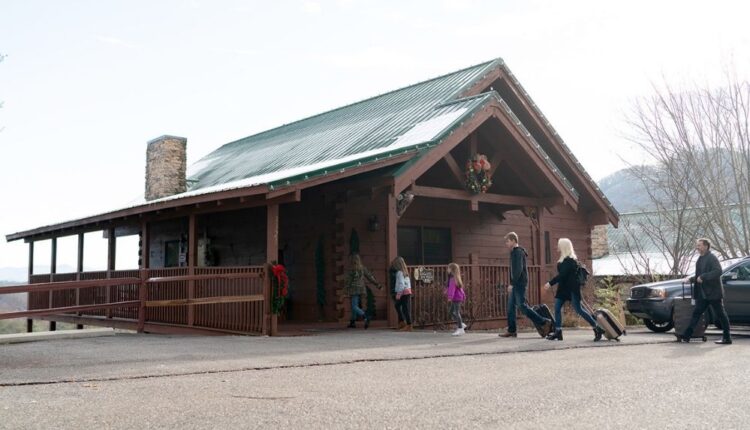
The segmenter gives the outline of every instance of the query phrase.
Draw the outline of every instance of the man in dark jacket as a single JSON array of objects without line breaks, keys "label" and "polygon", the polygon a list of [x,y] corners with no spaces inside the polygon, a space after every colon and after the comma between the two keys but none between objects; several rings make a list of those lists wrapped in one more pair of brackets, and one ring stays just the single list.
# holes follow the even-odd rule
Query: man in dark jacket
[{"label": "man in dark jacket", "polygon": [[528,283],[528,273],[526,260],[527,254],[524,248],[520,247],[518,243],[518,235],[512,231],[505,236],[506,245],[511,251],[510,278],[508,307],[507,311],[508,319],[508,326],[506,332],[499,335],[501,337],[517,337],[516,316],[516,308],[519,307],[526,316],[537,326],[541,326],[545,335],[551,331],[554,323],[549,319],[543,317],[533,310],[528,304],[526,300],[526,290]]},{"label": "man in dark jacket", "polygon": [[694,284],[694,293],[695,307],[690,324],[680,340],[688,343],[701,316],[710,306],[720,323],[723,330],[723,339],[714,343],[727,345],[732,343],[728,316],[723,303],[724,291],[721,278],[722,274],[722,269],[717,257],[710,250],[710,241],[706,239],[699,239],[696,243],[696,249],[700,255],[696,263],[695,276],[689,278],[689,282]]}]

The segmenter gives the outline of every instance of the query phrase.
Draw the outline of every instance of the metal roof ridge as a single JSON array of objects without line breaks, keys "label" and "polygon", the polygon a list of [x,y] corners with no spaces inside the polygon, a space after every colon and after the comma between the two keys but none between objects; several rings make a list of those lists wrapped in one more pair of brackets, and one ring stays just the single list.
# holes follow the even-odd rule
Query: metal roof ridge
[{"label": "metal roof ridge", "polygon": [[274,127],[224,144],[212,152],[216,151],[223,147],[244,141],[251,138],[257,137],[270,132],[276,131],[282,128],[297,124],[325,115],[355,106],[389,95],[411,88],[428,83],[475,68],[492,64],[503,59],[495,59],[487,61],[447,73],[422,81],[418,82],[354,102],[329,110]]},{"label": "metal roof ridge", "polygon": [[438,109],[460,103],[474,100],[475,99],[479,99],[485,97],[489,97],[494,96],[501,100],[501,98],[498,92],[494,90],[474,95],[446,101],[439,104],[434,108]]},{"label": "metal roof ridge", "polygon": [[497,57],[491,61],[484,63],[486,66],[483,71],[460,88],[452,94],[448,99],[453,99],[464,93],[482,79],[492,70],[499,67],[503,67],[507,70],[506,64],[502,57]]}]

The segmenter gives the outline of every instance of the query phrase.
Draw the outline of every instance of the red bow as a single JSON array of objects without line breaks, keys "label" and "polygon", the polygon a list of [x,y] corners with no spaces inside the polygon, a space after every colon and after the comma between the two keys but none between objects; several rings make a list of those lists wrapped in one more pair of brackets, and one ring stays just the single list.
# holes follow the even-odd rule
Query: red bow
[{"label": "red bow", "polygon": [[272,266],[272,272],[276,279],[278,283],[279,287],[279,296],[286,297],[288,293],[288,278],[285,267],[280,264]]}]

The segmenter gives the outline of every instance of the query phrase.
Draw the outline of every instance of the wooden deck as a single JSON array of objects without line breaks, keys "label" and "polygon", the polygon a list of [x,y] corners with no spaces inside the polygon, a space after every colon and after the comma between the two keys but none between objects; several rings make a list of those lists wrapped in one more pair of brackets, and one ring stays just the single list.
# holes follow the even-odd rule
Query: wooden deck
[{"label": "wooden deck", "polygon": [[151,269],[31,275],[30,284],[2,289],[0,293],[28,292],[28,311],[0,314],[0,319],[38,317],[51,320],[167,333],[188,332],[215,332],[245,334],[265,334],[269,332],[270,317],[268,313],[265,269],[262,265],[244,267]]}]

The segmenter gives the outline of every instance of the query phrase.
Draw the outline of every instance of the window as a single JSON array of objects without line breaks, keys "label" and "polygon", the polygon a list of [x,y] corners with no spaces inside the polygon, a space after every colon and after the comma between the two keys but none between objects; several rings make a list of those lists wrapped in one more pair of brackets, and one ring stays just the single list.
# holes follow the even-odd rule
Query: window
[{"label": "window", "polygon": [[549,230],[544,232],[545,260],[545,264],[551,264],[552,260],[552,256],[550,236]]},{"label": "window", "polygon": [[165,252],[164,263],[164,267],[179,267],[180,249],[180,240],[175,240],[173,241],[166,241],[164,250]]},{"label": "window", "polygon": [[452,261],[452,249],[451,232],[449,228],[417,227],[398,227],[398,253],[406,260],[407,264],[421,264],[434,265],[447,264]]},{"label": "window", "polygon": [[750,280],[750,263],[746,263],[740,265],[733,271],[737,273],[737,280],[740,281],[746,281]]}]

